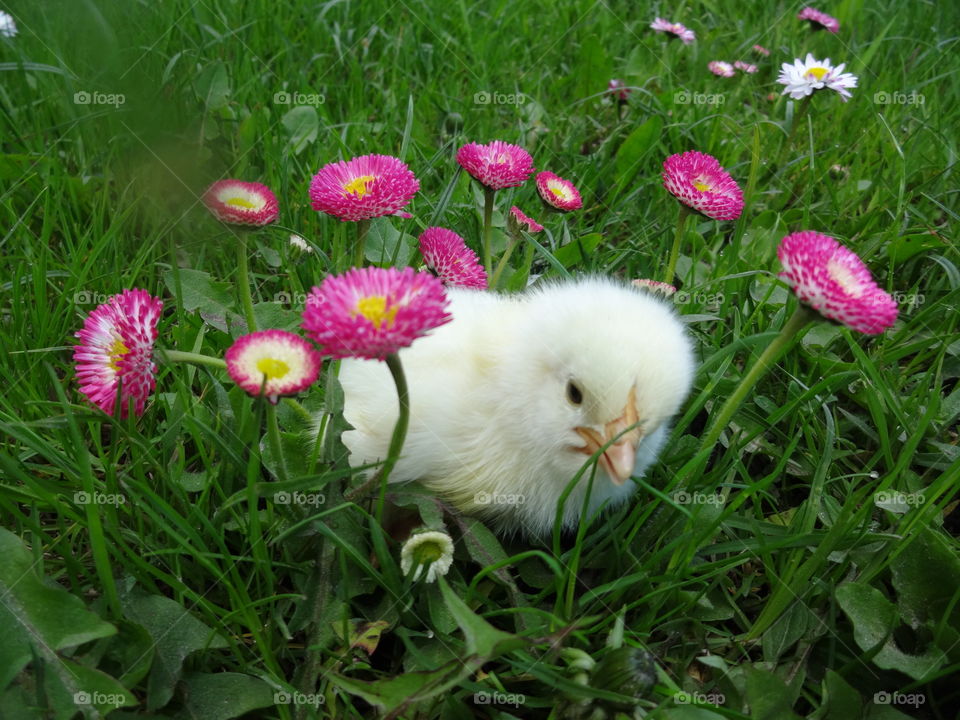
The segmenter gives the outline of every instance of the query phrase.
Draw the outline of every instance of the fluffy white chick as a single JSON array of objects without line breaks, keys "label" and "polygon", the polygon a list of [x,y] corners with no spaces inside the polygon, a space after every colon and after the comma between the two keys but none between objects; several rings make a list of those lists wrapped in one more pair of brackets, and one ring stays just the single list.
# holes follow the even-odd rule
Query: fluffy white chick
[{"label": "fluffy white chick", "polygon": [[[464,512],[491,520],[500,531],[539,535],[553,527],[561,494],[594,452],[635,423],[639,423],[600,455],[589,501],[589,513],[624,502],[636,489],[630,475],[640,476],[656,458],[668,435],[668,423],[689,392],[694,371],[693,346],[674,310],[660,298],[610,279],[590,277],[542,286],[516,295],[450,288],[452,321],[400,352],[409,387],[411,414],[406,444],[389,480],[396,482],[417,480]],[[339,376],[345,393],[345,418],[355,429],[342,434],[353,466],[384,460],[399,410],[396,392],[384,362],[344,359]],[[565,502],[562,523],[567,529],[578,525],[592,468],[586,470]]]}]

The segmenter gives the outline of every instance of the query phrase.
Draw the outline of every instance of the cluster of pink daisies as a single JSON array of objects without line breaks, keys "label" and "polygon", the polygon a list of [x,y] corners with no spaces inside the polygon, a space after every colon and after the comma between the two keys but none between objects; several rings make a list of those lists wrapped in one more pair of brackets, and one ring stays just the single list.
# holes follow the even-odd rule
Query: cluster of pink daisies
[{"label": "cluster of pink daisies", "polygon": [[[328,275],[308,296],[300,325],[308,338],[273,328],[240,336],[225,353],[226,368],[232,379],[248,393],[277,402],[279,397],[303,392],[317,380],[322,357],[383,359],[451,319],[444,284],[486,289],[486,276],[462,237],[447,228],[429,227],[419,236],[424,260],[438,275],[406,268],[356,267],[340,275]],[[142,414],[155,385],[157,369],[153,355],[163,303],[143,289],[131,289],[114,296],[87,316],[73,352],[80,391],[105,413]],[[898,308],[890,295],[877,286],[859,256],[826,235],[805,230],[784,237],[777,252],[784,269],[781,275],[802,301],[825,317],[864,333],[877,334],[894,324]],[[323,167],[310,186],[314,207],[344,220],[398,214],[420,186],[411,172],[396,158],[374,155]],[[669,156],[663,164],[663,184],[683,205],[713,220],[736,220],[745,208],[741,188],[715,157],[695,150]],[[265,185],[232,180],[215,183],[204,196],[208,208],[221,220],[230,224],[261,226],[277,220],[279,209],[275,196]],[[517,146],[497,141],[486,145],[466,144],[457,155],[458,162],[486,188],[499,189],[521,185],[533,172],[531,156]],[[536,176],[537,189],[546,204],[561,211],[581,207],[580,194],[571,183],[546,170]],[[535,233],[543,227],[513,206],[508,220],[512,227]],[[667,283],[645,280],[641,287],[668,294],[674,289]]]}]

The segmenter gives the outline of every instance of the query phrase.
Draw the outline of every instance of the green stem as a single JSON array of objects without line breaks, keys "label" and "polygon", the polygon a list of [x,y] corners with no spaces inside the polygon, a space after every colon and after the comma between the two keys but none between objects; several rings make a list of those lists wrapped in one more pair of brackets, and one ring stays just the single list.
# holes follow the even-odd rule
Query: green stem
[{"label": "green stem", "polygon": [[668,284],[672,285],[679,254],[679,250],[683,236],[684,228],[687,217],[690,213],[690,209],[685,205],[681,203],[678,218],[675,236],[672,248],[670,254],[667,269],[664,276],[664,282]]},{"label": "green stem", "polygon": [[226,369],[227,365],[223,359],[192,352],[172,350],[161,350],[159,354],[162,360],[169,362],[186,362],[210,367],[218,369]]},{"label": "green stem", "polygon": [[500,260],[492,276],[489,281],[488,285],[490,289],[496,289],[500,278],[507,265],[507,263],[517,245],[519,245],[522,237],[522,233],[518,228],[511,236],[510,242],[506,250]]},{"label": "green stem", "polygon": [[299,415],[301,419],[310,424],[312,424],[314,420],[313,416],[295,399],[290,397],[284,397],[281,401]]},{"label": "green stem", "polygon": [[282,451],[282,446],[276,407],[274,404],[267,402],[266,406],[268,441],[276,469],[278,478],[281,482],[285,482],[288,478],[287,470]]},{"label": "green stem", "polygon": [[370,226],[370,219],[357,221],[357,226],[358,236],[355,248],[354,266],[359,268],[364,266],[365,262],[365,242]]},{"label": "green stem", "polygon": [[708,432],[703,438],[700,448],[701,452],[715,445],[720,435],[727,426],[740,405],[759,380],[790,346],[792,340],[805,325],[816,317],[817,313],[801,303],[779,334],[764,351],[720,409]]},{"label": "green stem", "polygon": [[407,383],[400,359],[398,354],[392,353],[386,357],[386,364],[392,375],[397,391],[399,406],[399,414],[388,449],[387,458],[379,473],[380,491],[376,511],[376,521],[379,526],[382,522],[383,509],[385,504],[386,490],[389,476],[398,459],[405,440],[409,424],[409,400]]},{"label": "green stem", "polygon": [[484,187],[484,192],[483,247],[483,255],[484,267],[488,277],[492,276],[492,250],[491,246],[492,218],[494,203],[495,189]]},{"label": "green stem", "polygon": [[256,332],[257,328],[254,314],[252,298],[249,277],[247,250],[245,238],[241,236],[238,241],[239,289],[241,302],[246,320],[248,333]]}]

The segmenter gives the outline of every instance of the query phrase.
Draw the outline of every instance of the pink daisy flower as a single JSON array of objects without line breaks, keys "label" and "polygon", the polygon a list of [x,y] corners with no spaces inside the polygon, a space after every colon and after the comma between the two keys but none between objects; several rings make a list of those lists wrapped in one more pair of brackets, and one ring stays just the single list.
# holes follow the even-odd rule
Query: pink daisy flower
[{"label": "pink daisy flower", "polygon": [[839,244],[834,238],[812,231],[802,231],[784,237],[778,249],[778,256],[785,270],[780,275],[793,289],[799,299],[827,318],[836,321],[864,334],[878,334],[893,325],[898,313],[897,304],[889,294],[877,286],[869,271],[857,254]]},{"label": "pink daisy flower", "polygon": [[495,190],[520,186],[527,180],[533,171],[533,160],[529,153],[521,147],[497,140],[485,145],[470,143],[459,148],[456,158],[458,163],[471,175],[485,186]]},{"label": "pink daisy flower", "polygon": [[109,298],[107,302],[94,309],[85,319],[83,328],[74,334],[81,341],[73,350],[77,378],[81,391],[91,402],[109,415],[113,413],[119,386],[121,417],[127,417],[129,400],[134,399],[136,416],[143,415],[146,401],[155,387],[156,366],[153,360],[153,347],[157,337],[157,327],[163,304],[161,300],[140,289],[129,289]]},{"label": "pink daisy flower", "polygon": [[752,45],[752,50],[758,54],[762,56],[767,57],[770,55],[770,51],[764,47],[758,44]]},{"label": "pink daisy flower", "polygon": [[626,102],[631,91],[622,80],[616,79],[611,79],[608,84],[607,92],[620,102]]},{"label": "pink daisy flower", "polygon": [[838,33],[840,25],[839,21],[835,18],[814,8],[807,6],[797,15],[797,19],[809,21],[811,23],[811,27],[815,30],[825,29],[832,33]]},{"label": "pink daisy flower", "polygon": [[708,63],[708,69],[715,75],[723,77],[733,77],[735,73],[734,68],[731,64],[723,61],[712,61]]},{"label": "pink daisy flower", "polygon": [[259,397],[262,393],[271,403],[276,404],[280,395],[291,395],[306,389],[317,380],[321,363],[321,356],[306,340],[292,333],[275,329],[256,332],[239,337],[225,353],[228,373],[235,383],[252,396]]},{"label": "pink daisy flower", "polygon": [[695,151],[689,151],[684,153],[672,155],[664,161],[663,180],[665,188],[683,203],[708,217],[719,220],[732,220],[740,217],[744,204],[742,192],[737,184],[713,156]]},{"label": "pink daisy flower", "polygon": [[406,164],[397,158],[385,155],[365,155],[346,161],[341,161],[325,165],[312,179],[309,192],[313,208],[339,218],[344,221],[360,221],[382,216],[396,214],[407,205],[419,189],[419,182]]},{"label": "pink daisy flower", "polygon": [[758,69],[757,65],[748,63],[741,61],[737,61],[732,65],[737,69],[745,73],[752,74],[756,73]]},{"label": "pink daisy flower", "polygon": [[650,28],[656,31],[663,32],[680,39],[685,45],[689,45],[695,41],[695,33],[679,23],[672,23],[661,18],[657,17],[653,23],[651,23]]},{"label": "pink daisy flower", "polygon": [[512,206],[508,218],[508,225],[514,226],[518,229],[525,227],[527,232],[534,233],[542,231],[544,229],[542,225],[526,215],[516,206]]},{"label": "pink daisy flower", "polygon": [[428,267],[436,273],[444,285],[483,289],[488,287],[486,273],[480,264],[478,256],[467,246],[463,238],[454,232],[440,227],[432,227],[427,229],[419,236],[419,249]]},{"label": "pink daisy flower", "polygon": [[565,212],[582,208],[582,200],[579,192],[572,182],[564,179],[549,171],[542,171],[536,175],[536,184],[540,195],[544,202],[554,208]]},{"label": "pink daisy flower", "polygon": [[670,297],[676,293],[677,289],[674,285],[664,282],[651,279],[636,279],[631,282],[634,286],[655,294],[658,293],[666,297]]},{"label": "pink daisy flower", "polygon": [[273,192],[266,186],[259,183],[228,179],[219,181],[209,187],[202,199],[207,208],[222,222],[230,224],[254,226],[265,226],[275,221],[279,214],[278,202]]},{"label": "pink daisy flower", "polygon": [[326,277],[320,286],[312,288],[303,313],[302,326],[310,338],[320,345],[322,354],[336,358],[357,357],[381,360],[407,346],[431,329],[450,321],[452,317],[445,311],[448,301],[441,281],[428,273],[415,273],[411,267],[402,269],[369,267],[352,269],[341,275]]}]

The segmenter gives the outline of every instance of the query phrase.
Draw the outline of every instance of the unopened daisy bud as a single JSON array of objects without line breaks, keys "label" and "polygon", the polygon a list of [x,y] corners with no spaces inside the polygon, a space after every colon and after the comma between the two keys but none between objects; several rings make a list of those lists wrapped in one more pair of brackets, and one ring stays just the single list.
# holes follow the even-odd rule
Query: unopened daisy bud
[{"label": "unopened daisy bud", "polygon": [[802,9],[797,16],[798,19],[809,21],[813,30],[827,30],[832,33],[838,33],[840,24],[837,19],[823,12],[809,6]]},{"label": "unopened daisy bud", "polygon": [[596,664],[591,673],[591,687],[605,689],[636,698],[641,698],[652,689],[657,680],[656,665],[652,654],[643,649],[631,647],[622,647],[608,652],[601,661]]},{"label": "unopened daisy bud", "polygon": [[758,44],[752,45],[752,49],[755,53],[764,57],[768,57],[770,54],[770,50]]},{"label": "unopened daisy bud", "polygon": [[536,233],[544,230],[543,226],[525,214],[517,207],[513,205],[507,218],[508,228],[512,234],[519,230],[524,230],[530,233]]},{"label": "unopened daisy bud", "polygon": [[289,239],[290,245],[296,251],[304,253],[312,253],[313,249],[306,241],[304,238],[296,234],[291,234]]},{"label": "unopened daisy bud", "polygon": [[838,180],[846,180],[849,176],[849,168],[846,167],[839,164],[835,164],[830,167],[829,173],[832,178]]},{"label": "unopened daisy bud", "polygon": [[438,576],[446,575],[452,565],[454,546],[452,538],[444,532],[438,531],[422,531],[414,534],[405,542],[401,550],[401,569],[406,576],[415,567],[413,580],[418,580],[425,569],[426,571],[426,582],[434,582]]},{"label": "unopened daisy bud", "polygon": [[753,74],[757,73],[758,69],[757,65],[737,60],[739,61],[734,62],[734,68],[748,74]]}]

